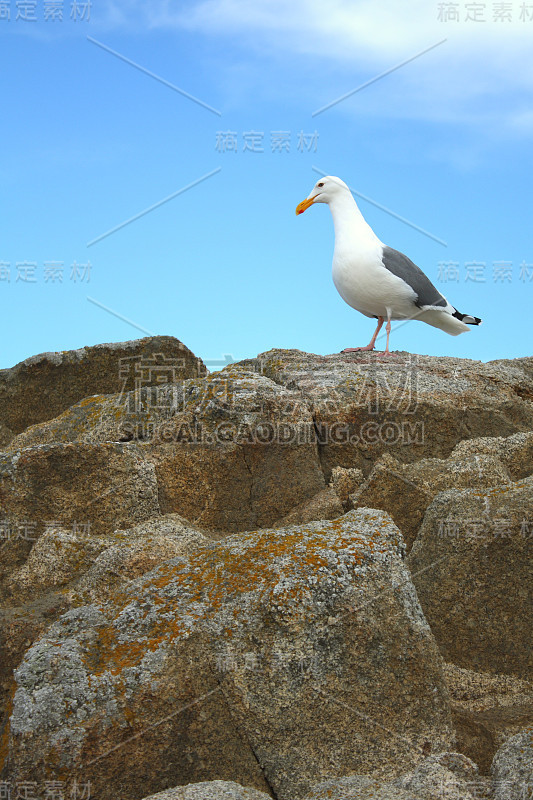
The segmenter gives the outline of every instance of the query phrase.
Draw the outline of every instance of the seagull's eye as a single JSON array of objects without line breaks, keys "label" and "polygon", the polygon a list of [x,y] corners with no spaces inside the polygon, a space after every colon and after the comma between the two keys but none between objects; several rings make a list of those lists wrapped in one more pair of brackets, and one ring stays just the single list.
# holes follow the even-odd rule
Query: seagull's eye
[{"label": "seagull's eye", "polygon": [[321,182],[316,185],[320,188],[324,186],[324,184],[325,183]]}]

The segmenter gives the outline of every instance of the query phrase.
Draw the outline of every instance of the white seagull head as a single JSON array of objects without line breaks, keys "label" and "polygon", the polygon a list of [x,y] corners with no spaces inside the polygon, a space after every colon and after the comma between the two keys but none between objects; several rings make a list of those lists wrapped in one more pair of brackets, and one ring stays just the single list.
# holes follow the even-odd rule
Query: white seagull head
[{"label": "white seagull head", "polygon": [[314,203],[329,203],[337,197],[348,194],[351,198],[351,193],[348,187],[340,178],[333,176],[326,176],[319,179],[306,199],[299,203],[296,209],[296,215],[301,214]]}]

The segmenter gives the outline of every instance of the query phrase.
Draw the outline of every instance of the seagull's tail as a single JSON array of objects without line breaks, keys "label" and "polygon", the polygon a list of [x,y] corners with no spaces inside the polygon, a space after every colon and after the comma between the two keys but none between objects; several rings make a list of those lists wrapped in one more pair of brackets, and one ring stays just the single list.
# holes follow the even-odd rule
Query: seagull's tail
[{"label": "seagull's tail", "polygon": [[450,304],[446,308],[440,307],[426,307],[416,315],[416,318],[421,320],[450,334],[455,336],[470,330],[469,325],[478,325],[482,323],[481,319],[469,315],[465,315],[458,311]]},{"label": "seagull's tail", "polygon": [[482,324],[482,320],[474,316],[463,314],[457,310],[455,308],[452,316],[455,317],[464,323],[471,325],[478,325]]}]

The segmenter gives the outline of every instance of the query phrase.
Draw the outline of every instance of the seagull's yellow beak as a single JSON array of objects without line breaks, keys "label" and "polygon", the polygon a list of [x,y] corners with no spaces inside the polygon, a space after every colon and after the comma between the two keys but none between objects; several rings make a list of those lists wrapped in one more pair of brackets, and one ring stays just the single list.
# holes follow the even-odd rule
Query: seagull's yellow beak
[{"label": "seagull's yellow beak", "polygon": [[298,215],[302,213],[313,204],[314,200],[317,195],[314,196],[310,198],[307,198],[298,204],[298,205],[295,212],[297,216]]}]

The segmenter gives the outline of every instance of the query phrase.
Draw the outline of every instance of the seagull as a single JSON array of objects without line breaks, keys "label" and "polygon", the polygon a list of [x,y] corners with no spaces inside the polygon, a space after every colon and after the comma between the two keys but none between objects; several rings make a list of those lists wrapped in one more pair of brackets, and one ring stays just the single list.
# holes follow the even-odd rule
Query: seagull
[{"label": "seagull", "polygon": [[392,320],[418,319],[455,336],[470,329],[468,325],[481,325],[482,319],[459,312],[435,287],[421,269],[402,253],[382,243],[364,219],[348,186],[339,177],[327,176],[318,180],[307,198],[297,205],[296,214],[301,214],[314,203],[328,203],[332,215],[335,231],[335,245],[333,259],[333,281],[338,292],[346,303],[364,315],[378,320],[377,327],[369,344],[364,347],[346,348],[341,353],[374,350],[376,339],[386,319],[386,348],[383,355],[390,355],[389,340]]}]

